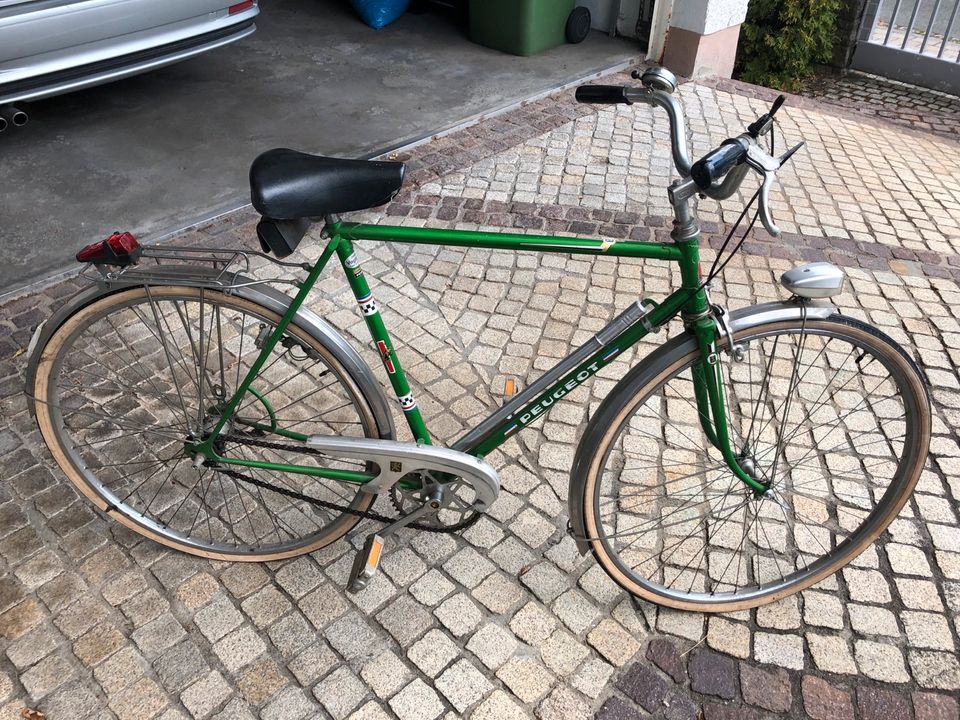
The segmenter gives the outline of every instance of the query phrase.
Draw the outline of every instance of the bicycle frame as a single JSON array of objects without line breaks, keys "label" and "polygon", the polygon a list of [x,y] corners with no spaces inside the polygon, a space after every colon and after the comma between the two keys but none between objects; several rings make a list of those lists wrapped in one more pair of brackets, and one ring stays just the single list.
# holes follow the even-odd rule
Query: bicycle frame
[{"label": "bicycle frame", "polygon": [[[253,467],[322,477],[362,485],[375,477],[369,473],[228,457],[217,454],[212,443],[234,415],[246,393],[258,394],[252,384],[334,254],[338,258],[383,363],[407,423],[418,443],[431,444],[431,436],[411,391],[401,363],[370,288],[354,252],[354,241],[370,240],[433,245],[667,260],[679,264],[682,285],[659,304],[648,299],[635,303],[586,344],[561,361],[454,444],[451,448],[482,458],[543,415],[552,406],[649,333],[680,315],[697,336],[702,356],[693,369],[695,396],[703,429],[711,443],[720,450],[732,471],[755,492],[762,493],[766,488],[740,468],[729,440],[722,376],[717,363],[717,327],[706,292],[702,286],[699,267],[699,235],[694,224],[684,237],[675,229],[673,244],[632,241],[619,241],[550,236],[345,223],[330,217],[324,234],[329,241],[279,323],[275,327],[209,437],[189,448],[222,464]],[[256,428],[290,439],[305,442],[308,436],[281,428],[273,418],[269,427],[257,423]],[[259,397],[271,416],[269,402]]]}]

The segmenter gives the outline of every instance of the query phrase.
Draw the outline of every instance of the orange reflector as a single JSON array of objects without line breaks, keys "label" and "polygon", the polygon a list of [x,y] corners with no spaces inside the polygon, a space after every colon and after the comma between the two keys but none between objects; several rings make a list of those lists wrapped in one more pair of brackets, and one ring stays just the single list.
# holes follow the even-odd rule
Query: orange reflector
[{"label": "orange reflector", "polygon": [[516,383],[513,378],[506,379],[504,394],[508,397],[513,396],[516,392]]},{"label": "orange reflector", "polygon": [[378,565],[380,557],[384,544],[383,539],[378,536],[374,538],[366,563],[370,567],[375,569]]}]

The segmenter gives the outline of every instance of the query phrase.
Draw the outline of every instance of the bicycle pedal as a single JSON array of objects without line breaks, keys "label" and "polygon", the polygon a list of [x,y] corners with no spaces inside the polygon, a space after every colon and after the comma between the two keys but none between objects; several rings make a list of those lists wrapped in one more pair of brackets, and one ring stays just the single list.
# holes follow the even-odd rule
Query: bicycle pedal
[{"label": "bicycle pedal", "polygon": [[367,537],[363,547],[357,554],[354,561],[347,587],[347,592],[357,592],[365,588],[377,571],[385,542],[384,538],[376,532]]}]

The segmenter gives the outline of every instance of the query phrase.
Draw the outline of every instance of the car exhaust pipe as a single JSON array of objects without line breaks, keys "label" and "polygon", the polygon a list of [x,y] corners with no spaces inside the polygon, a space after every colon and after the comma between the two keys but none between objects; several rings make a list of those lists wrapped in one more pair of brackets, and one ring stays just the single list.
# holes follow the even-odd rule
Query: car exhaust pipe
[{"label": "car exhaust pipe", "polygon": [[0,131],[5,130],[8,126],[17,127],[24,127],[29,121],[29,115],[23,110],[13,105],[0,106]]}]

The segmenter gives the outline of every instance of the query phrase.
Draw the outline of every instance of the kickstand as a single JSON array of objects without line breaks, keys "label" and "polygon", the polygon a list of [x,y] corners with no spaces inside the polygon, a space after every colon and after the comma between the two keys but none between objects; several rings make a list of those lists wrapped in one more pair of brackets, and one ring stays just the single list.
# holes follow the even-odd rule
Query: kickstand
[{"label": "kickstand", "polygon": [[377,571],[386,539],[398,530],[428,514],[435,513],[441,507],[444,490],[442,485],[436,485],[433,489],[428,500],[424,504],[377,532],[372,533],[366,539],[363,547],[357,554],[350,575],[346,591],[353,593],[364,589]]}]

